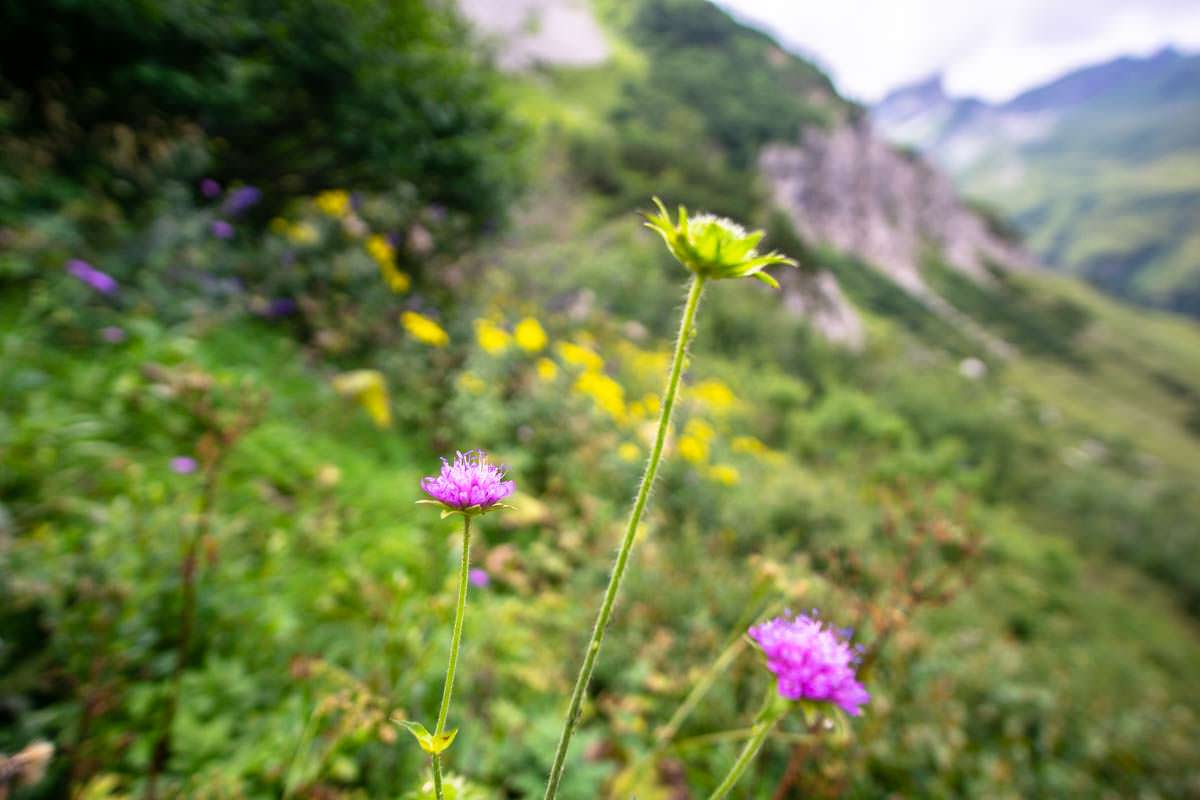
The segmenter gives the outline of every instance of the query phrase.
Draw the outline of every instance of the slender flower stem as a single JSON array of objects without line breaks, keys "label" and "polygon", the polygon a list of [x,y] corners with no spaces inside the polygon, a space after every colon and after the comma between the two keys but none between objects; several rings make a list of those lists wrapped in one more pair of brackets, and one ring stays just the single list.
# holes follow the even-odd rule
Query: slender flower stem
[{"label": "slender flower stem", "polygon": [[[765,712],[753,726],[751,737],[746,743],[741,753],[731,769],[719,786],[711,794],[709,800],[722,800],[732,789],[752,762],[771,731],[782,716],[782,712],[775,712]],[[768,709],[772,698],[768,696]]]},{"label": "slender flower stem", "polygon": [[674,355],[661,409],[657,433],[612,571],[573,691],[544,796],[546,800],[554,800],[560,784],[571,740],[578,722],[582,704],[612,615],[616,599],[662,454],[683,370],[687,347],[693,333],[694,321],[706,278],[695,274],[690,285],[675,346]]},{"label": "slender flower stem", "polygon": [[[471,519],[470,515],[464,515],[463,539],[457,601],[452,635],[451,648],[442,698],[434,734],[436,741],[442,736],[448,716],[461,641],[469,580],[470,527]],[[433,754],[433,770],[435,793],[438,800],[444,800],[440,758],[440,754]]]}]

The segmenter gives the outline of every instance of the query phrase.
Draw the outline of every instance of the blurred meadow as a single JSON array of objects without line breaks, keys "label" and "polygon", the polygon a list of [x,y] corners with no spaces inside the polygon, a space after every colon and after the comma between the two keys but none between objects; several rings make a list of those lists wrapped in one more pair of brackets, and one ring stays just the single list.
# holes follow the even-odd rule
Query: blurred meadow
[{"label": "blurred meadow", "polygon": [[[1200,797],[1200,328],[1191,320],[1125,305],[1070,277],[993,265],[971,278],[931,245],[922,257],[923,294],[806,230],[776,204],[759,170],[761,148],[862,117],[819,69],[701,0],[595,0],[589,12],[603,38],[603,61],[500,71],[496,47],[441,1],[0,0],[0,798],[433,798],[427,757],[395,720],[433,719],[441,696],[457,576],[459,526],[418,504],[421,479],[457,450],[484,449],[517,481],[511,509],[477,522],[446,797],[476,800],[541,796],[577,667],[654,431],[687,275],[639,220],[654,195],[767,230],[766,245],[800,261],[779,292],[754,281],[721,281],[706,291],[668,446],[610,634],[588,694],[560,797],[663,800],[707,797],[731,765],[771,679],[744,630],[769,614],[817,608],[865,648],[859,669],[872,701],[838,733],[815,732],[789,717],[772,736],[732,797]],[[810,284],[828,277],[863,326],[856,346],[833,340],[815,324]]]}]

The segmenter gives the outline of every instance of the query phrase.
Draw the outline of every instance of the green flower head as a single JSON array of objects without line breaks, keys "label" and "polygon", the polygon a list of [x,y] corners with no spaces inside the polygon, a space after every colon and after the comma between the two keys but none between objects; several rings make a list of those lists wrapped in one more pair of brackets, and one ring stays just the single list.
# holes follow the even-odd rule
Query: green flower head
[{"label": "green flower head", "polygon": [[656,196],[653,200],[658,209],[658,214],[645,214],[645,225],[661,235],[673,256],[687,269],[705,278],[714,279],[753,277],[775,288],[779,288],[778,281],[763,271],[765,267],[776,264],[798,265],[794,260],[775,252],[761,254],[755,249],[765,234],[761,230],[747,232],[743,227],[728,219],[709,214],[702,214],[690,219],[685,207],[679,206],[677,223],[673,223],[663,203]]}]

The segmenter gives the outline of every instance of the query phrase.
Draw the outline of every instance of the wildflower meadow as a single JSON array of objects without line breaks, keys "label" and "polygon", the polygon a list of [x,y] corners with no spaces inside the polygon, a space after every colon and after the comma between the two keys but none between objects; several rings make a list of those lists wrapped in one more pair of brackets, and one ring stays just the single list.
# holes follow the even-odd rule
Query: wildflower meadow
[{"label": "wildflower meadow", "polygon": [[[1067,279],[995,271],[973,284],[931,256],[917,295],[863,260],[804,234],[764,193],[757,150],[858,114],[816,67],[702,0],[594,2],[614,53],[602,66],[541,64],[513,72],[452,4],[413,2],[44,2],[0,11],[0,571],[0,798],[418,800],[916,797],[1190,797],[1200,794],[1200,529],[1200,440],[1190,416],[1200,391],[1200,331],[1125,307]],[[862,320],[863,342],[851,347],[819,325],[841,300]]]}]

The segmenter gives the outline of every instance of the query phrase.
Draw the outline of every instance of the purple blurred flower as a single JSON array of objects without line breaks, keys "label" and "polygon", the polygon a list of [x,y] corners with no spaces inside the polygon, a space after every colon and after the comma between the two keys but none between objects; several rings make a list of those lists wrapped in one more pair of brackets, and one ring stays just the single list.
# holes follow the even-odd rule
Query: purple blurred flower
[{"label": "purple blurred flower", "polygon": [[779,617],[749,629],[749,634],[761,647],[767,659],[767,666],[777,677],[779,694],[790,700],[826,701],[834,703],[853,716],[860,715],[860,706],[869,700],[869,694],[856,678],[855,667],[859,658],[857,649],[852,648],[846,640],[849,632],[835,629],[822,623],[814,609],[813,616]]},{"label": "purple blurred flower", "polygon": [[258,188],[251,186],[243,186],[231,192],[226,200],[225,209],[230,215],[237,216],[255,205],[261,200],[262,194]]},{"label": "purple blurred flower", "polygon": [[216,180],[209,178],[205,178],[200,183],[200,190],[203,196],[209,199],[213,199],[220,195],[221,191],[221,186]]},{"label": "purple blurred flower", "polygon": [[480,588],[486,588],[490,583],[490,576],[485,570],[478,568],[474,568],[469,571],[469,581],[471,585]]},{"label": "purple blurred flower", "polygon": [[226,240],[231,239],[234,235],[234,227],[228,222],[224,220],[218,219],[212,222],[210,227],[212,235],[219,239]]},{"label": "purple blurred flower", "polygon": [[276,318],[290,315],[296,312],[298,307],[296,301],[290,298],[277,298],[270,301],[264,310],[263,315],[270,318]]},{"label": "purple blurred flower", "polygon": [[122,328],[115,326],[106,326],[100,330],[100,336],[105,342],[112,343],[119,343],[124,341],[127,337],[126,333]]},{"label": "purple blurred flower", "polygon": [[483,513],[491,509],[514,492],[516,483],[505,479],[504,468],[489,464],[485,453],[481,451],[459,451],[452,465],[442,458],[442,468],[439,475],[424,478],[421,482],[421,487],[433,500],[449,509],[466,512],[470,514]]},{"label": "purple blurred flower", "polygon": [[95,268],[87,262],[80,259],[73,259],[67,263],[67,270],[71,275],[90,286],[94,290],[106,295],[113,295],[118,289],[118,284],[111,276]]},{"label": "purple blurred flower", "polygon": [[186,456],[179,456],[170,459],[170,470],[178,474],[190,474],[196,471],[198,464],[194,458]]}]

